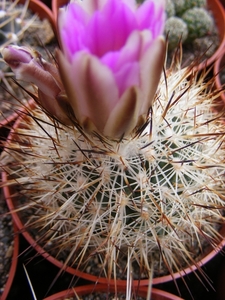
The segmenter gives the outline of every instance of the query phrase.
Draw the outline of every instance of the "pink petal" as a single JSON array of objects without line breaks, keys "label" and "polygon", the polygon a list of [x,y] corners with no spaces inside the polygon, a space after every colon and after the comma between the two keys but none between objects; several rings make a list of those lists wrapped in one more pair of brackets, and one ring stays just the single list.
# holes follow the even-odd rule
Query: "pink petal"
[{"label": "pink petal", "polygon": [[33,58],[33,57],[30,52],[30,49],[24,47],[24,48],[16,46],[6,46],[8,47],[4,47],[1,52],[2,55],[4,60],[11,66],[12,66],[16,67],[18,64],[23,63],[29,63]]},{"label": "pink petal", "polygon": [[47,111],[47,115],[49,113],[50,115],[55,117],[57,119],[64,124],[68,125],[72,125],[72,123],[70,119],[63,109],[61,107],[59,104],[57,99],[53,97],[49,96],[44,93],[39,89],[38,92],[38,101],[41,106]]},{"label": "pink petal", "polygon": [[141,86],[140,88],[142,92],[142,106],[140,111],[140,115],[143,114],[147,115],[149,109],[154,99],[155,92],[156,92],[160,77],[161,76],[165,58],[165,41],[163,37],[158,37],[152,44],[146,52],[141,61],[141,68],[140,66],[141,74]]},{"label": "pink petal", "polygon": [[87,31],[87,38],[89,37],[93,38],[89,42],[88,47],[92,53],[99,57],[110,51],[115,51],[123,47],[127,39],[131,33],[137,26],[136,20],[134,15],[128,6],[117,0],[109,0],[102,10],[103,11],[96,11],[88,26]]},{"label": "pink petal", "polygon": [[111,137],[120,138],[124,135],[128,134],[133,130],[137,123],[138,117],[138,112],[139,108],[138,103],[139,103],[138,98],[138,92],[136,88],[132,87],[125,92],[118,103],[112,111],[108,119],[105,127],[103,132],[105,136]]},{"label": "pink petal", "polygon": [[104,6],[106,4],[107,0],[76,0],[72,1],[74,2],[78,5],[91,16],[92,15],[98,10],[101,10]]},{"label": "pink petal", "polygon": [[137,19],[139,26],[139,30],[149,29],[152,33],[153,34],[153,38],[155,38],[163,33],[164,25],[165,21],[164,0],[156,0],[158,1],[151,0],[147,0],[141,5],[140,5],[137,11]]},{"label": "pink petal", "polygon": [[118,89],[119,89],[119,95],[121,96],[126,90],[132,86],[137,86],[137,88],[140,84],[140,64],[137,62],[133,63],[127,64],[120,69],[116,74],[114,74]]},{"label": "pink petal", "polygon": [[99,131],[102,132],[103,128],[112,109],[118,101],[118,89],[112,73],[109,68],[105,66],[95,57],[83,52],[78,53],[73,60],[72,64],[68,63],[62,53],[58,51],[58,56],[60,71],[62,75],[62,79],[71,105],[72,106],[76,117],[82,126],[88,118],[92,121]]},{"label": "pink petal", "polygon": [[88,21],[89,17],[87,14],[80,6],[73,3],[73,5],[69,5],[63,10],[59,10],[59,19],[58,24],[60,31],[60,41],[64,52],[70,61],[72,58],[73,54],[85,48],[86,40],[86,28]]},{"label": "pink petal", "polygon": [[137,8],[137,4],[136,0],[121,0],[125,5],[129,7],[131,11],[135,12]]},{"label": "pink petal", "polygon": [[125,63],[135,61],[140,61],[141,57],[142,57],[146,50],[152,42],[152,37],[151,33],[147,30],[143,31],[133,31],[126,43],[126,45],[121,49],[119,58],[117,62],[117,69],[121,68]]},{"label": "pink petal", "polygon": [[134,59],[130,56],[130,61],[128,60],[129,56],[127,56],[125,61],[123,62],[120,60],[121,54],[120,52],[111,52],[104,56],[105,57],[101,61],[111,69],[114,75],[115,80],[119,91],[120,96],[124,93],[126,89],[134,85],[139,86],[140,84],[140,67],[139,62]]},{"label": "pink petal", "polygon": [[152,41],[151,35],[149,31],[145,31],[141,32],[135,30],[130,36],[125,46],[120,51],[108,53],[100,60],[109,67],[110,67],[114,74],[119,91],[120,97],[125,91],[125,90],[133,85],[140,86],[140,67],[139,62],[144,53],[151,43]]}]

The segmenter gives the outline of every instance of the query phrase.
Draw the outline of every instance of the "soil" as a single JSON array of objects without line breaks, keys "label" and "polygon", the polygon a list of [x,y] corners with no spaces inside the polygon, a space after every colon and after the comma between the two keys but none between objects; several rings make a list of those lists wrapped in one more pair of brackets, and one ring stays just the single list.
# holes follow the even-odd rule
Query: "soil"
[{"label": "soil", "polygon": [[[79,300],[125,300],[127,299],[125,294],[121,293],[118,293],[115,297],[115,294],[111,294],[105,293],[101,292],[103,293],[94,293],[90,295],[84,296],[80,296],[79,295]],[[138,296],[135,295],[135,298],[131,298],[130,300],[134,299],[137,300],[145,300],[145,298]],[[78,299],[75,295],[75,297],[71,297],[64,299],[67,300],[76,300]]]},{"label": "soil", "polygon": [[225,62],[223,66],[220,67],[222,68],[220,72],[220,76],[219,74],[220,78],[220,81],[222,86],[225,85]]},{"label": "soil", "polygon": [[8,210],[2,194],[1,192],[0,197],[0,209],[1,213],[0,218],[0,250],[1,248],[0,255],[0,295],[4,292],[4,287],[7,281],[12,259],[13,251],[14,247],[13,246],[14,240],[13,231],[12,220],[11,216],[7,214]]}]

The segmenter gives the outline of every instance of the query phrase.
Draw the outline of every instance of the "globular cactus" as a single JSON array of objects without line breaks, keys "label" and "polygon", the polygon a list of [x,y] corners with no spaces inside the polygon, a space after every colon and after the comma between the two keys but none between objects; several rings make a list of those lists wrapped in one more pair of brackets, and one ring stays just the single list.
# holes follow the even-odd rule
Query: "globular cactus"
[{"label": "globular cactus", "polygon": [[[44,60],[37,51],[31,51],[25,47],[7,46],[2,52],[4,58],[15,73],[18,80],[32,81],[38,88],[38,95],[34,97],[39,106],[25,109],[17,126],[6,143],[1,158],[1,167],[8,176],[7,186],[14,185],[19,205],[17,211],[30,232],[47,252],[55,256],[65,264],[108,278],[127,278],[127,290],[132,288],[132,278],[148,278],[150,283],[152,276],[163,274],[166,268],[169,274],[195,262],[206,242],[216,245],[221,239],[218,227],[225,222],[223,215],[225,190],[224,175],[224,127],[219,114],[212,110],[214,101],[219,93],[210,92],[210,83],[205,84],[205,78],[195,73],[191,67],[182,69],[179,62],[175,56],[171,69],[163,72],[165,44],[162,34],[165,17],[163,1],[146,1],[144,9],[134,6],[134,2],[116,1],[97,1],[88,1],[89,8],[87,17],[74,18],[74,11],[86,13],[87,5],[82,1],[71,3],[60,13],[58,27],[62,50],[56,50],[56,60],[52,64]],[[122,44],[118,46],[116,21],[120,23],[123,34]],[[103,24],[112,26],[109,34],[105,30],[100,34]],[[85,34],[87,21],[91,28],[90,35]],[[116,7],[117,12],[113,23],[109,22]],[[99,5],[97,22],[94,8]],[[97,270],[92,266],[95,261],[100,266]],[[130,16],[124,23],[125,12]],[[75,30],[71,45],[71,31]],[[105,41],[111,42],[105,49]],[[193,255],[194,248],[198,252]]]},{"label": "globular cactus", "polygon": [[172,0],[167,0],[166,3],[166,12],[167,18],[169,18],[175,15],[175,6]]},{"label": "globular cactus", "polygon": [[175,1],[173,2],[175,10],[175,15],[171,17],[168,16],[165,29],[165,34],[168,34],[168,41],[169,49],[172,50],[176,48],[179,40],[184,44],[188,44],[193,43],[195,39],[200,38],[212,33],[214,26],[214,20],[212,16],[209,11],[205,8],[206,4],[206,1],[199,1],[184,1],[184,3],[181,1]]},{"label": "globular cactus", "polygon": [[11,137],[1,158],[2,167],[10,176],[7,184],[16,184],[18,188],[19,210],[22,214],[28,230],[35,228],[38,232],[38,241],[46,250],[55,252],[60,260],[66,252],[64,263],[85,270],[90,262],[97,258],[101,267],[97,275],[117,279],[119,275],[131,277],[135,269],[139,268],[138,274],[148,278],[158,273],[161,265],[170,272],[179,270],[185,265],[192,264],[195,259],[191,250],[197,248],[202,249],[204,243],[210,241],[214,245],[221,239],[216,227],[225,220],[222,214],[225,193],[224,170],[224,125],[220,122],[218,114],[212,111],[213,99],[217,96],[209,92],[203,78],[197,79],[190,70],[183,69],[176,71],[168,71],[166,78],[162,77],[146,124],[136,132],[119,140],[108,139],[99,135],[90,135],[77,128],[61,124],[47,115],[39,108],[26,110],[19,127],[15,129],[15,135]]},{"label": "globular cactus", "polygon": [[204,36],[212,31],[214,25],[214,21],[212,17],[207,10],[203,8],[199,8],[195,7],[186,11],[182,16],[182,18],[187,25],[188,29],[188,41],[191,41],[197,38],[203,37]]},{"label": "globular cactus", "polygon": [[185,6],[185,0],[178,0],[176,1],[172,0],[174,4],[175,12],[175,13],[178,17],[179,13],[180,12],[182,11],[184,6]]},{"label": "globular cactus", "polygon": [[205,0],[172,0],[174,4],[175,8],[176,15],[177,15],[181,16],[185,11],[191,8],[198,7],[206,7],[207,3],[207,1]]},{"label": "globular cactus", "polygon": [[164,31],[167,36],[168,34],[168,47],[169,49],[173,49],[177,47],[179,43],[180,42],[184,42],[187,38],[188,34],[188,30],[187,25],[181,18],[174,16],[172,17],[171,17],[166,20],[165,27]]}]

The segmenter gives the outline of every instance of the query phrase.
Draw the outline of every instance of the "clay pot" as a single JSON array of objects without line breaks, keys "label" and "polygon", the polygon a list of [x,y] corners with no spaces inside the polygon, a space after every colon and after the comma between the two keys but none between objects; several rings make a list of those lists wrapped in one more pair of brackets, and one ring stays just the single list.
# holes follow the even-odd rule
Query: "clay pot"
[{"label": "clay pot", "polygon": [[[57,293],[46,298],[43,300],[65,300],[69,298],[67,297],[76,297],[75,299],[79,299],[77,297],[87,295],[87,296],[92,294],[96,292],[97,293],[102,293],[100,292],[106,293],[106,298],[108,294],[108,293],[112,292],[112,293],[116,291],[113,287],[109,287],[105,285],[88,285],[86,286],[81,286],[77,287]],[[147,298],[148,292],[148,288],[146,287],[138,287],[135,292],[135,296],[140,296],[148,300],[148,299],[157,300],[182,300],[182,298],[164,291],[160,290],[154,288],[152,289],[151,298]],[[117,293],[124,292],[125,292],[125,288],[118,288]]]},{"label": "clay pot", "polygon": [[220,44],[215,53],[208,59],[199,64],[200,65],[196,67],[196,71],[202,70],[211,65],[219,58],[224,51],[225,43],[225,12],[222,5],[219,0],[207,0],[208,7],[210,11],[211,11],[215,21],[215,23],[217,27],[219,35]]}]

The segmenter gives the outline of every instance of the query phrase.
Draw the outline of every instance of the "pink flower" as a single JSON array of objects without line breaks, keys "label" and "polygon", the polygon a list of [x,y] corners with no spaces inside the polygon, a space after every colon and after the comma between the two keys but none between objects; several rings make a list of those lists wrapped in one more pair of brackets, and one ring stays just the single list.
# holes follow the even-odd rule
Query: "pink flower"
[{"label": "pink flower", "polygon": [[74,124],[89,132],[95,131],[109,138],[120,138],[131,133],[145,122],[155,94],[164,63],[165,49],[165,43],[162,35],[165,18],[163,0],[146,0],[141,6],[137,6],[135,0],[76,0],[60,11],[58,27],[62,51],[56,51],[59,69],[54,65],[47,62],[36,52],[25,48],[14,46],[8,46],[2,50],[3,57],[15,73],[17,78],[36,84],[38,88],[38,101],[48,113],[63,123],[70,125]]},{"label": "pink flower", "polygon": [[135,0],[76,0],[60,11],[58,27],[62,51],[57,51],[57,56],[61,78],[69,101],[77,121],[85,131],[96,131],[108,137],[119,138],[130,133],[138,126],[142,125],[147,116],[155,94],[164,63],[165,45],[162,35],[164,27],[165,16],[163,0],[146,0],[141,6],[137,6]]}]

